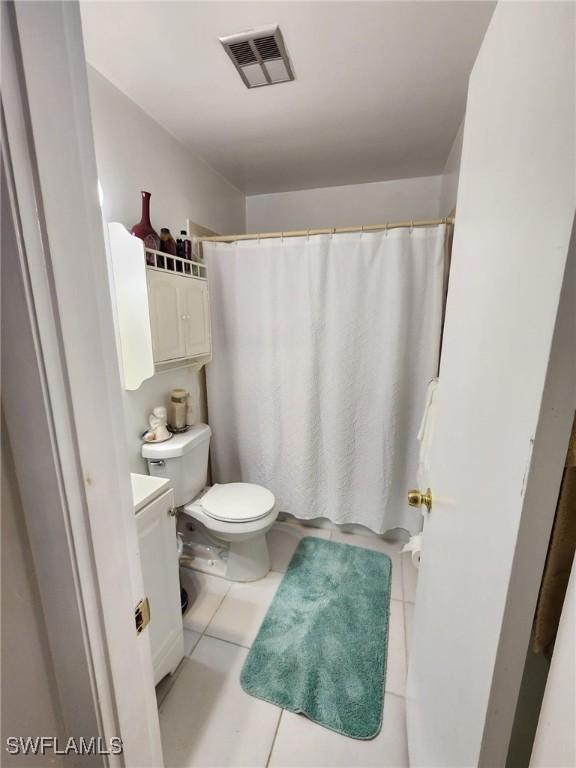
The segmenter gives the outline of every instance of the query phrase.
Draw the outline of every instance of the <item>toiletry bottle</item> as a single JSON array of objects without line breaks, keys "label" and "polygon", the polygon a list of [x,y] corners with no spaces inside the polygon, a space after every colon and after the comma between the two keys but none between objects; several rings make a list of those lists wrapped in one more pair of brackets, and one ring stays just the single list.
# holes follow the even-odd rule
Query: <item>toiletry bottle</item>
[{"label": "toiletry bottle", "polygon": [[181,237],[178,237],[176,241],[176,254],[179,258],[183,258],[185,257],[184,250],[184,242]]},{"label": "toiletry bottle", "polygon": [[170,232],[169,228],[163,227],[160,231],[160,250],[165,253],[172,255],[176,255],[176,244]]},{"label": "toiletry bottle", "polygon": [[181,230],[180,235],[181,233],[181,239],[183,242],[183,256],[185,259],[192,260],[192,244],[190,239],[189,239],[185,230]]}]

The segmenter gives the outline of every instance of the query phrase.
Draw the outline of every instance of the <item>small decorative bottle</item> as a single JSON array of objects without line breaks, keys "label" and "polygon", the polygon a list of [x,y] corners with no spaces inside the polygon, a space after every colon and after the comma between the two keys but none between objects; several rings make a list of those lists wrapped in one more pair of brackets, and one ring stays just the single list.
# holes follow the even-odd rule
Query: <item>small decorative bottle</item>
[{"label": "small decorative bottle", "polygon": [[181,230],[181,239],[183,243],[183,258],[188,260],[192,260],[192,244],[190,239],[188,238],[186,230]]},{"label": "small decorative bottle", "polygon": [[176,255],[176,243],[170,232],[169,228],[162,227],[160,233],[160,250],[165,253],[172,255]]},{"label": "small decorative bottle", "polygon": [[142,207],[141,220],[131,228],[131,233],[144,241],[145,247],[155,250],[160,250],[160,238],[152,226],[150,220],[150,200],[151,194],[146,191],[141,191],[142,201]]}]

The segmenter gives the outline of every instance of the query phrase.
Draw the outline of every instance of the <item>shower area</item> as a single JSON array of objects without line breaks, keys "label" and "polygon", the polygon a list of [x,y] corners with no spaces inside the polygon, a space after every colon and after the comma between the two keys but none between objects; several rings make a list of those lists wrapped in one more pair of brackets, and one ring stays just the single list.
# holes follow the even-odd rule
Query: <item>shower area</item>
[{"label": "shower area", "polygon": [[218,483],[241,481],[260,484],[273,490],[280,512],[297,520],[402,538],[418,534],[422,527],[422,513],[408,506],[405,492],[416,483],[419,460],[419,433],[430,383],[438,373],[452,219],[441,219],[326,230],[311,230],[206,238],[203,245],[211,292],[213,359],[207,370],[207,398],[213,437],[211,460],[213,480]]}]

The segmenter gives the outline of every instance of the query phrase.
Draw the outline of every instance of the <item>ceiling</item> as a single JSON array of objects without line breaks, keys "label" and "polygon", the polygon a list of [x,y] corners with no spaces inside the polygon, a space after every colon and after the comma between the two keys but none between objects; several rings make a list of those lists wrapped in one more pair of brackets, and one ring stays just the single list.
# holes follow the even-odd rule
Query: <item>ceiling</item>
[{"label": "ceiling", "polygon": [[[299,2],[218,2],[86,2],[81,5],[88,62],[154,119],[247,194],[254,194],[431,175],[441,172],[464,113],[468,78],[494,7],[494,2]],[[218,37],[279,22],[297,79],[293,82],[247,90],[219,42]]]}]

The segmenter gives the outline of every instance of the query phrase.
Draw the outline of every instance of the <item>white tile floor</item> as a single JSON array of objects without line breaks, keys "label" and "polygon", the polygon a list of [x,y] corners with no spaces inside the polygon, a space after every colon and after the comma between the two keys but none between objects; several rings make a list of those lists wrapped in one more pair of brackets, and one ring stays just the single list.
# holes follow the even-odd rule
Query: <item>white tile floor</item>
[{"label": "white tile floor", "polygon": [[[268,535],[273,570],[264,580],[248,584],[230,583],[216,577],[186,570],[185,578],[191,605],[184,619],[186,656],[174,675],[163,680],[157,687],[165,765],[176,768],[267,768],[322,768],[370,768],[400,768],[408,765],[404,697],[408,649],[407,638],[410,634],[416,583],[416,572],[407,556],[399,556],[401,545],[383,541],[377,538],[311,528],[292,523],[278,523]],[[370,741],[360,741],[342,736],[299,716],[249,696],[242,691],[239,680],[242,665],[296,547],[302,537],[311,535],[386,552],[392,559],[391,609],[383,725],[380,735]]]}]

